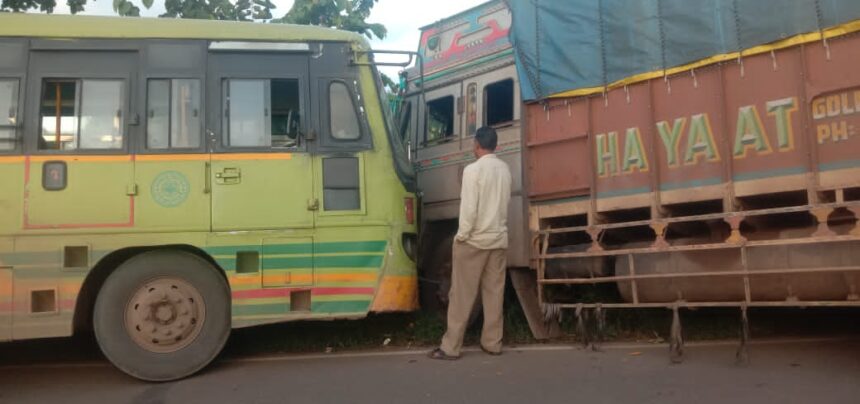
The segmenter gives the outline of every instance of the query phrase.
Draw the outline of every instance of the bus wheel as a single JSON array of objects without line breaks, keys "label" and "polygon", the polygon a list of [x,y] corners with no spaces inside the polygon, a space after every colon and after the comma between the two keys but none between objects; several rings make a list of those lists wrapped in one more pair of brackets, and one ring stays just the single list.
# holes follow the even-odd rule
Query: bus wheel
[{"label": "bus wheel", "polygon": [[230,291],[226,282],[207,261],[190,253],[179,251],[151,251],[133,257],[119,267],[107,278],[96,300],[93,319],[95,336],[103,353],[117,368],[134,377],[149,381],[169,381],[189,376],[209,364],[219,353],[225,344],[231,329]]}]

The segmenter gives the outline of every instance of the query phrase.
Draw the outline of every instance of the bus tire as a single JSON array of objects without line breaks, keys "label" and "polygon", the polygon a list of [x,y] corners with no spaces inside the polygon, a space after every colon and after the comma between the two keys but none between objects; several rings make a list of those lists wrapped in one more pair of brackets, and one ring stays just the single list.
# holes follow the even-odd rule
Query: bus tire
[{"label": "bus tire", "polygon": [[148,381],[171,381],[189,376],[208,365],[220,352],[227,341],[231,328],[230,290],[226,281],[209,262],[189,252],[170,250],[156,250],[134,256],[120,266],[107,278],[96,299],[93,317],[94,332],[102,352],[117,368],[136,378]]}]

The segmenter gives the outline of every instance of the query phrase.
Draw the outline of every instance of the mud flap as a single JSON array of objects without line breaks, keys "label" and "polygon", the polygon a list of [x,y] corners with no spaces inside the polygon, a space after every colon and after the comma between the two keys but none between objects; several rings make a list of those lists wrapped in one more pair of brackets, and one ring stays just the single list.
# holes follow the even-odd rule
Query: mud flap
[{"label": "mud flap", "polygon": [[537,286],[536,271],[526,268],[510,268],[509,271],[511,282],[515,290],[522,309],[525,315],[534,338],[538,340],[543,340],[560,337],[561,333],[558,322],[553,320],[549,321],[544,321],[544,316],[539,303],[537,293]]}]

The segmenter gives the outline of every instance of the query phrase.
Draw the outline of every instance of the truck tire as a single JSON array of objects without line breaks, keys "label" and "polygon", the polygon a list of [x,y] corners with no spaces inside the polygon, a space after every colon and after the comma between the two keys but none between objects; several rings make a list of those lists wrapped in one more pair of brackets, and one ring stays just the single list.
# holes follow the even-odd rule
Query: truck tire
[{"label": "truck tire", "polygon": [[[453,246],[455,234],[449,234],[442,238],[436,247],[433,256],[435,259],[431,261],[433,264],[426,275],[432,278],[438,285],[434,294],[428,297],[433,300],[428,304],[432,307],[431,311],[437,311],[445,318],[449,302],[449,294],[452,282],[453,256]],[[483,309],[482,302],[479,290],[468,321],[470,326],[476,323],[481,314]]]},{"label": "truck tire", "polygon": [[133,257],[121,265],[107,278],[96,299],[93,317],[94,332],[102,352],[117,368],[136,378],[148,381],[169,381],[189,376],[206,366],[219,354],[226,342],[231,329],[230,289],[226,281],[209,262],[191,253],[172,250],[158,250],[144,253]]}]

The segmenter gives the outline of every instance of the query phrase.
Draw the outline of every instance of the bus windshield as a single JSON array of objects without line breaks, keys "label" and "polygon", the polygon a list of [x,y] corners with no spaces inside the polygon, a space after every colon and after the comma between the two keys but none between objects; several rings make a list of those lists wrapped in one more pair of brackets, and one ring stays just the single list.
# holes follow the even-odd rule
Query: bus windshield
[{"label": "bus windshield", "polygon": [[392,110],[389,105],[388,97],[388,93],[383,83],[381,74],[375,66],[372,67],[377,89],[377,93],[380,105],[384,118],[387,137],[391,146],[396,170],[399,178],[406,188],[410,191],[414,191],[416,187],[414,170],[409,158],[408,151],[403,139],[398,135]]}]

